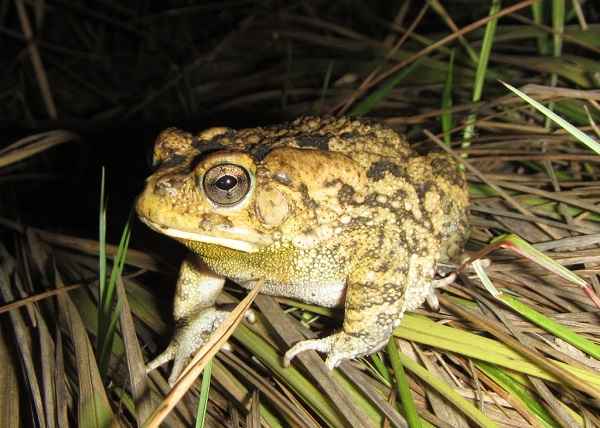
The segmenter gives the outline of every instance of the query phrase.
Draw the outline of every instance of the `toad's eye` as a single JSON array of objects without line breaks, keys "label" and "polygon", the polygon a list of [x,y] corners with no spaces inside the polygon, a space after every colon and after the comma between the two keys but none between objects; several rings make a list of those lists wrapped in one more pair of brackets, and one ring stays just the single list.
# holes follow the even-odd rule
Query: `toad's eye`
[{"label": "toad's eye", "polygon": [[248,193],[250,189],[250,177],[248,171],[244,168],[240,166],[232,164],[223,164],[212,167],[205,173],[202,184],[205,193],[210,200],[218,205],[227,206],[233,205],[242,200]]}]

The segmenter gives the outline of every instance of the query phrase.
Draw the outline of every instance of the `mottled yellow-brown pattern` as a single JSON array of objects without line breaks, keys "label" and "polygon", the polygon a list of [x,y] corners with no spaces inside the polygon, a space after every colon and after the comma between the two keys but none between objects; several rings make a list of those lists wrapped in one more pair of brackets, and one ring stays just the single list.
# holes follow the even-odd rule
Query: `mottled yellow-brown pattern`
[{"label": "mottled yellow-brown pattern", "polygon": [[[165,130],[157,139],[154,157],[158,169],[149,179],[137,202],[138,216],[151,227],[180,241],[192,251],[193,256],[183,264],[176,297],[175,316],[178,326],[176,337],[167,351],[151,364],[151,368],[175,357],[177,369],[212,328],[216,328],[223,315],[213,307],[226,276],[249,289],[260,279],[265,280],[264,293],[289,297],[329,307],[345,305],[345,318],[341,331],[322,339],[301,342],[287,352],[286,362],[302,350],[313,349],[327,353],[327,365],[334,368],[341,360],[375,352],[385,344],[405,311],[419,306],[431,291],[437,263],[458,255],[468,234],[466,211],[468,201],[465,179],[451,158],[443,154],[416,155],[398,133],[381,125],[342,118],[303,117],[293,122],[270,127],[245,129],[212,128],[195,135],[174,129]],[[206,182],[210,169],[225,164],[239,175]],[[226,204],[230,191],[237,196]],[[219,191],[220,200],[210,196]]]}]

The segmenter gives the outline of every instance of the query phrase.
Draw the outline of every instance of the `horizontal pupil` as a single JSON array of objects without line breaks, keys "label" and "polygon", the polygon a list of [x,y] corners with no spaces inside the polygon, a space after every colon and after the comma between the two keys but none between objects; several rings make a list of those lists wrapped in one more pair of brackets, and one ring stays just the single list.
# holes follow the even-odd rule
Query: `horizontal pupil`
[{"label": "horizontal pupil", "polygon": [[227,191],[231,189],[237,185],[237,179],[234,177],[230,175],[225,175],[221,177],[215,182],[216,187],[217,187],[222,190]]}]

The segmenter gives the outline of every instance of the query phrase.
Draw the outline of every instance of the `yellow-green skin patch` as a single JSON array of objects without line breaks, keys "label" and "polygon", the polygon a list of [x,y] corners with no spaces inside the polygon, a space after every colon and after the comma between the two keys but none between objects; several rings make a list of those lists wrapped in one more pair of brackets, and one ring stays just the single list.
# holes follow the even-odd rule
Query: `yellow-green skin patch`
[{"label": "yellow-green skin patch", "polygon": [[[137,202],[138,215],[153,228],[183,242],[196,256],[187,261],[178,285],[178,295],[187,295],[188,299],[176,298],[176,318],[181,325],[189,325],[203,314],[198,308],[213,308],[218,286],[211,294],[188,292],[187,288],[201,288],[207,271],[220,278],[228,277],[250,289],[257,280],[265,280],[264,293],[294,298],[330,307],[346,304],[343,330],[324,339],[302,342],[287,353],[289,358],[305,349],[315,349],[328,353],[328,366],[333,367],[343,359],[374,352],[386,343],[405,310],[419,306],[430,291],[437,263],[454,256],[461,250],[468,233],[466,210],[468,201],[465,178],[452,159],[444,154],[416,155],[396,131],[377,124],[367,124],[345,118],[304,117],[290,123],[270,127],[239,130],[212,128],[196,136],[174,129],[165,130],[156,141],[155,160],[160,167],[149,179]],[[226,207],[215,204],[200,185],[205,172],[222,162],[244,167],[251,178],[251,187],[240,202]]]}]

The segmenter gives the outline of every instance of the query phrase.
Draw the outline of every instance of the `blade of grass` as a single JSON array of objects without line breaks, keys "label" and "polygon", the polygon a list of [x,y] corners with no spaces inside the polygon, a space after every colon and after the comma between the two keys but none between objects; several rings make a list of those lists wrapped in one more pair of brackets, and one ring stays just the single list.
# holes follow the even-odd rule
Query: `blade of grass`
[{"label": "blade of grass", "polygon": [[497,298],[527,319],[557,337],[599,360],[600,360],[600,346],[580,335],[574,332],[570,329],[558,323],[519,301],[518,299],[507,294],[503,294]]},{"label": "blade of grass", "polygon": [[[306,428],[314,428],[318,427],[317,423],[313,421],[305,411],[290,400],[286,397],[286,392],[282,392],[275,387],[269,378],[265,378],[262,372],[258,372],[233,353],[223,350],[218,355],[219,359],[231,369],[235,371],[237,376],[248,384],[260,391],[264,398],[270,402],[271,406],[279,412],[291,426],[299,426],[306,425]],[[261,406],[261,417],[266,418],[263,405]],[[230,372],[228,372],[230,377],[235,376]],[[218,377],[215,381],[219,382]]]},{"label": "blade of grass", "polygon": [[[541,367],[537,366],[498,340],[491,339],[456,328],[439,324],[420,316],[408,314],[403,319],[402,324],[394,330],[394,335],[401,338],[459,354],[505,367],[516,372],[527,374],[557,383],[559,379]],[[586,382],[600,387],[600,375],[590,370],[586,370],[563,363],[557,362],[558,366],[571,373]]]},{"label": "blade of grass", "polygon": [[403,68],[418,59],[426,56],[430,53],[449,43],[455,39],[476,29],[482,26],[491,20],[500,18],[500,17],[511,14],[534,3],[537,0],[524,0],[516,4],[507,7],[493,16],[489,16],[472,23],[432,44],[427,47],[403,60],[372,80],[369,86],[356,91],[341,103],[333,108],[332,112],[336,110],[343,114],[350,105],[367,90],[383,81]]},{"label": "blade of grass", "polygon": [[600,155],[600,144],[597,142],[589,135],[580,130],[535,100],[516,88],[507,83],[501,81],[502,84],[517,95],[553,121],[574,137],[578,141],[582,143],[595,152],[595,153]]},{"label": "blade of grass", "polygon": [[[97,309],[97,326],[98,330],[96,347],[99,351],[104,348],[104,342],[106,335],[104,304],[103,304],[106,286],[106,273],[107,269],[106,248],[106,214],[107,204],[105,192],[105,170],[102,166],[101,175],[99,223],[99,238],[98,242],[99,266],[99,298],[100,302]],[[101,370],[102,377],[104,378],[104,372]],[[101,368],[104,365],[100,364]]]},{"label": "blade of grass", "polygon": [[479,426],[484,427],[497,427],[496,423],[461,396],[452,388],[440,379],[432,375],[424,368],[420,365],[401,353],[396,353],[401,364],[438,392],[449,401],[453,404],[475,423]]},{"label": "blade of grass", "polygon": [[522,256],[527,258],[546,269],[581,287],[596,306],[600,308],[600,299],[588,283],[573,272],[560,264],[555,262],[549,257],[535,248],[515,234],[502,235],[493,239],[491,243],[493,246],[497,246],[511,250]]},{"label": "blade of grass", "polygon": [[[532,13],[535,23],[539,25],[543,25],[544,21],[544,14],[543,1],[537,1],[532,4]],[[547,34],[543,32],[539,32],[536,38],[537,48],[538,46],[538,52],[542,55],[547,55],[548,53]]]},{"label": "blade of grass", "polygon": [[504,371],[499,369],[493,365],[483,361],[476,362],[476,366],[506,391],[510,394],[512,399],[517,399],[537,418],[540,424],[548,428],[558,428],[559,426],[553,419],[545,407],[541,405],[532,393],[520,383],[514,380],[509,374]]},{"label": "blade of grass", "polygon": [[282,356],[267,342],[264,339],[244,325],[240,325],[233,336],[246,347],[252,351],[253,355],[269,368],[273,373],[283,380],[295,390],[306,403],[324,420],[327,425],[333,427],[342,426],[346,426],[345,420],[338,415],[333,406],[324,394],[312,383],[303,376],[300,371],[291,366],[285,369],[282,364]]},{"label": "blade of grass", "polygon": [[19,409],[20,403],[20,392],[19,382],[17,374],[19,371],[15,359],[15,353],[13,345],[8,341],[3,329],[0,329],[0,395],[2,399],[0,403],[0,426],[17,428],[22,425]]},{"label": "blade of grass", "polygon": [[[143,357],[139,342],[136,335],[134,321],[130,306],[128,297],[120,275],[117,279],[117,286],[118,300],[122,306],[120,313],[120,329],[124,343],[130,384],[131,386],[131,395],[134,406],[134,413],[139,426],[149,417],[153,409]],[[110,348],[112,352],[112,345]]]},{"label": "blade of grass", "polygon": [[451,109],[453,104],[452,96],[453,88],[454,60],[455,54],[455,50],[452,50],[449,61],[447,76],[444,86],[442,97],[442,105],[441,105],[443,112],[440,117],[440,118],[444,141],[449,146],[451,142],[451,131],[454,126],[452,113]]},{"label": "blade of grass", "polygon": [[[331,371],[326,368],[321,357],[314,352],[304,352],[297,356],[298,360],[305,369],[309,371],[315,383],[331,401],[348,425],[353,426],[369,426],[368,411],[372,409],[371,405],[365,408],[365,402],[360,395],[354,400],[350,399],[350,394],[355,392],[355,388],[350,388],[349,394],[345,393],[340,383],[336,381],[336,375],[339,371]],[[272,298],[265,296],[258,296],[256,303],[262,314],[277,334],[289,346],[304,339],[296,327],[291,317],[287,316],[280,307]]]},{"label": "blade of grass", "polygon": [[[68,295],[63,293],[58,295],[61,319],[67,329],[71,332],[70,336],[74,345],[75,355],[74,359],[77,365],[78,391],[78,426],[87,427],[108,427],[118,423],[113,414],[107,396],[86,330],[78,311]],[[55,270],[58,286],[64,286],[59,273]]]},{"label": "blade of grass", "polygon": [[[36,360],[33,345],[32,331],[28,323],[30,317],[25,317],[24,312],[16,311],[9,312],[10,322],[12,326],[12,338],[15,344],[13,352],[18,356],[20,365],[20,370],[26,381],[27,390],[31,392],[28,397],[32,415],[38,419],[40,426],[46,427],[46,414],[44,410],[44,400],[42,392],[41,379],[38,375],[36,368]],[[15,284],[11,278],[17,278],[15,270],[15,260],[5,247],[0,241],[0,297],[4,300],[14,300],[13,288]]]},{"label": "blade of grass", "polygon": [[383,83],[381,87],[355,106],[348,114],[350,116],[361,116],[367,114],[376,107],[379,102],[386,98],[389,94],[398,84],[415,70],[421,61],[417,60],[401,70],[395,75]]},{"label": "blade of grass", "polygon": [[[498,18],[493,18],[486,25],[482,44],[479,55],[471,100],[474,102],[479,102],[481,98],[487,70],[489,59],[493,44]],[[474,134],[476,115],[473,113],[467,117],[467,125],[463,132],[463,139],[462,148],[469,148],[470,142]],[[501,5],[500,0],[493,0],[490,9],[489,16],[494,16],[500,11]]]},{"label": "blade of grass", "polygon": [[112,347],[121,308],[119,300],[115,306],[115,292],[117,285],[117,280],[120,276],[124,266],[131,233],[130,228],[130,222],[133,210],[130,213],[129,218],[123,229],[110,277],[107,282],[107,261],[106,238],[107,206],[107,198],[105,186],[106,174],[103,166],[101,173],[100,203],[99,218],[99,246],[98,250],[99,258],[99,301],[97,312],[98,333],[97,338],[97,351],[99,355],[99,366],[102,377],[106,377],[111,355]]},{"label": "blade of grass", "polygon": [[[439,0],[427,0],[427,2],[438,15],[446,22],[448,26],[453,32],[457,32],[459,30],[451,16],[447,11],[443,5]],[[474,50],[469,44],[465,37],[461,36],[458,39],[459,43],[462,45],[473,64],[477,64],[478,60],[477,54]]]},{"label": "blade of grass", "polygon": [[[232,398],[238,402],[242,407],[249,408],[247,398],[249,395],[249,390],[246,385],[242,383],[243,376],[231,372],[217,359],[213,359],[212,378],[224,389],[230,394]],[[277,428],[283,428],[282,424],[279,420],[273,413],[270,408],[261,404],[260,410],[262,419],[266,421],[268,427]]]},{"label": "blade of grass", "polygon": [[[537,350],[529,348],[525,346],[504,331],[496,322],[473,311],[462,307],[454,303],[449,299],[443,295],[439,297],[441,303],[442,303],[453,312],[496,337],[508,346],[524,356],[528,360],[537,366],[552,374],[564,384],[576,389],[583,391],[595,398],[600,398],[600,389],[576,375],[570,370],[565,370],[565,365],[562,365],[551,359],[543,357]],[[570,367],[572,369],[580,369],[576,367]]]},{"label": "blade of grass", "polygon": [[396,338],[391,337],[387,345],[387,352],[393,369],[399,396],[401,400],[404,411],[404,415],[410,428],[421,428],[421,424],[407,379],[402,362],[400,361],[398,349],[395,342]]},{"label": "blade of grass", "polygon": [[[408,340],[457,353],[462,355],[508,368],[516,372],[527,374],[547,380],[558,382],[556,377],[530,362],[518,353],[501,342],[474,334],[460,329],[436,323],[422,316],[409,313],[404,316],[401,325],[394,330],[395,336]],[[600,376],[589,370],[580,369],[558,361],[556,364],[585,381],[600,387]],[[301,303],[288,299],[279,299],[289,305],[294,306],[330,317],[335,316],[330,309]]]},{"label": "blade of grass", "polygon": [[60,130],[52,130],[54,131],[45,132],[32,135],[19,140],[12,144],[0,150],[0,168],[7,166],[42,152],[50,148],[68,142],[77,141],[81,138],[78,135],[68,131]]},{"label": "blade of grass", "polygon": [[202,380],[200,390],[200,394],[198,402],[198,407],[197,411],[196,418],[195,428],[204,428],[209,396],[211,378],[212,368],[212,359],[207,362],[207,363],[202,373]]}]

